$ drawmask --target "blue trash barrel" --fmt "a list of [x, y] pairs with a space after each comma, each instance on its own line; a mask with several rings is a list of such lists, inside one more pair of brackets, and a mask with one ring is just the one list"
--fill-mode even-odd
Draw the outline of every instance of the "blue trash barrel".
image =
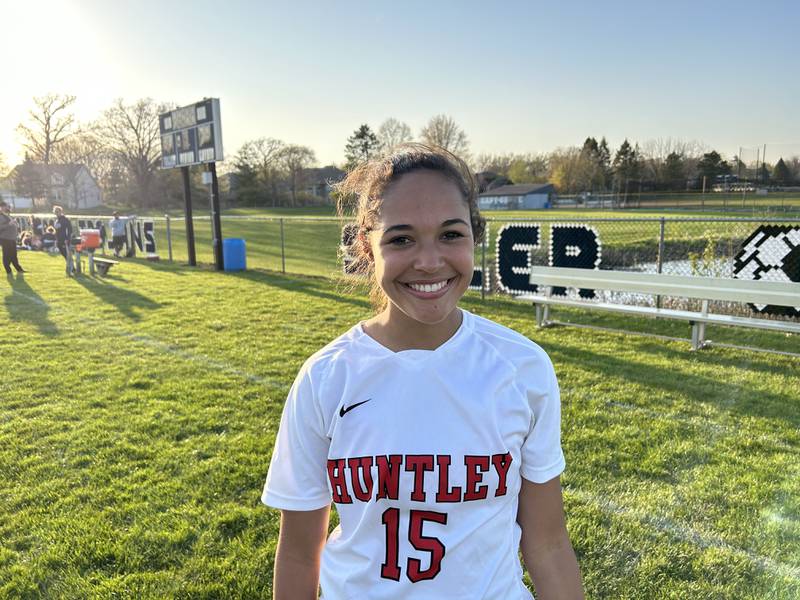
[[225, 271], [237, 271], [246, 269], [246, 248], [244, 239], [236, 238], [223, 239], [223, 262]]

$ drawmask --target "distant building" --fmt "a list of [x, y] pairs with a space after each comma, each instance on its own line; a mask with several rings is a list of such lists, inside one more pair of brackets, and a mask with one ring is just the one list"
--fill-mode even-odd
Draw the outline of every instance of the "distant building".
[[330, 165], [322, 168], [307, 168], [302, 170], [301, 177], [303, 184], [302, 191], [325, 201], [329, 203], [332, 185], [344, 179], [346, 172], [341, 170], [334, 166]]
[[520, 184], [518, 185], [506, 185], [485, 191], [478, 196], [479, 210], [496, 210], [533, 209], [550, 208], [554, 204], [556, 193], [553, 184]]
[[11, 172], [0, 184], [0, 193], [17, 208], [34, 208], [34, 199], [17, 188], [17, 178], [23, 178], [31, 184], [22, 187], [35, 187], [40, 190], [42, 196], [49, 205], [60, 205], [67, 209], [80, 209], [96, 207], [102, 205], [102, 195], [99, 185], [86, 167], [80, 164], [64, 164], [48, 165], [27, 162], [15, 167]]

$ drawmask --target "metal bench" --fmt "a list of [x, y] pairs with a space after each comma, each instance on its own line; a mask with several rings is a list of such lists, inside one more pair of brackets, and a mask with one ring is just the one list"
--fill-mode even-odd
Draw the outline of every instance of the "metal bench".
[[[709, 313], [709, 301], [723, 301], [769, 305], [800, 307], [800, 283], [685, 276], [620, 271], [531, 266], [530, 282], [544, 288], [544, 293], [517, 295], [518, 300], [532, 302], [536, 308], [537, 326], [549, 325], [549, 306], [556, 305], [611, 311], [641, 316], [667, 318], [688, 321], [692, 326], [692, 347], [695, 351], [705, 345], [705, 325], [709, 324], [747, 327], [800, 334], [800, 322]], [[700, 311], [682, 310], [575, 299], [552, 295], [552, 287], [596, 289], [698, 299], [702, 301]]]
[[93, 264], [97, 271], [100, 276], [105, 276], [111, 268], [120, 263], [117, 261], [100, 257], [91, 257], [90, 260]]

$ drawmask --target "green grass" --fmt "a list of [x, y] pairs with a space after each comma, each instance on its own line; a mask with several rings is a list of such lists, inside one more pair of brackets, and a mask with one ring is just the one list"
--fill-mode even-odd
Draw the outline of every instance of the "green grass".
[[[286, 391], [307, 356], [371, 312], [363, 296], [345, 293], [331, 280], [257, 271], [235, 274], [126, 260], [104, 279], [64, 278], [62, 258], [23, 252], [21, 262], [32, 272], [24, 279], [0, 280], [0, 353], [4, 361], [0, 387], [0, 598], [254, 598], [270, 596], [272, 564], [278, 529], [278, 514], [258, 503]], [[542, 345], [554, 360], [562, 389], [564, 446], [569, 466], [563, 477], [569, 528], [590, 599], [736, 598], [795, 599], [800, 591], [800, 359], [719, 348], [692, 353], [687, 343], [562, 327], [536, 330], [530, 307], [500, 297], [485, 301], [470, 293], [464, 307], [517, 329]], [[598, 324], [676, 333], [681, 324], [624, 320], [604, 315], [591, 318]], [[773, 343], [755, 331], [753, 342]], [[577, 317], [568, 311], [555, 313], [560, 319]]]

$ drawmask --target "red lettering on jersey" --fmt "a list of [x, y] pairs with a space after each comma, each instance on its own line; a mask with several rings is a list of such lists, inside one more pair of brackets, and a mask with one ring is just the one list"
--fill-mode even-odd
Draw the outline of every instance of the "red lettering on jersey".
[[378, 487], [376, 496], [376, 500], [384, 498], [393, 500], [397, 500], [399, 495], [399, 478], [403, 459], [402, 455], [390, 455], [386, 456], [380, 455], [375, 457], [378, 470]]
[[[373, 480], [371, 472], [371, 467], [373, 463], [373, 459], [370, 455], [365, 457], [351, 458], [347, 460], [350, 472], [351, 487], [354, 495], [357, 499], [363, 502], [367, 502], [370, 500], [373, 484]], [[363, 478], [364, 487], [362, 487], [361, 482]]]
[[508, 470], [512, 462], [512, 457], [510, 453], [503, 454], [496, 454], [492, 456], [492, 463], [498, 475], [499, 480], [497, 489], [495, 495], [496, 497], [505, 495], [507, 491], [506, 482]]
[[424, 502], [426, 497], [424, 487], [424, 473], [427, 471], [433, 471], [434, 465], [433, 455], [407, 455], [405, 458], [405, 471], [414, 471], [414, 487], [410, 499], [416, 501]]
[[449, 467], [451, 463], [451, 455], [437, 455], [438, 475], [438, 489], [436, 495], [436, 502], [457, 502], [461, 501], [461, 495], [462, 489], [460, 486], [456, 486], [449, 490]]
[[467, 501], [485, 499], [487, 496], [488, 485], [478, 485], [483, 479], [482, 473], [489, 470], [490, 456], [477, 456], [465, 455], [464, 460], [466, 468], [466, 486], [463, 500]]
[[329, 459], [327, 462], [327, 468], [329, 481], [331, 485], [333, 502], [337, 503], [346, 504], [353, 503], [347, 489], [345, 473], [345, 459]]

